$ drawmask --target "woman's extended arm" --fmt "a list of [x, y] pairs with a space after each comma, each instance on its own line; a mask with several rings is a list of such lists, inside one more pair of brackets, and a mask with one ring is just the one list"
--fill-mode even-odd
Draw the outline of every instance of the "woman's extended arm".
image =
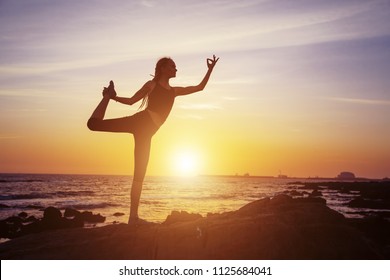
[[214, 54], [212, 59], [208, 58], [207, 61], [208, 70], [206, 74], [202, 80], [199, 84], [195, 86], [181, 87], [175, 87], [175, 91], [176, 95], [186, 95], [200, 91], [202, 91], [205, 87], [209, 79], [215, 65], [219, 59]]
[[113, 98], [112, 99], [123, 104], [130, 105], [132, 105], [140, 100], [153, 90], [154, 85], [154, 81], [150, 80], [143, 85], [141, 89], [136, 92], [133, 96], [129, 98], [127, 97], [119, 97], [117, 96]]

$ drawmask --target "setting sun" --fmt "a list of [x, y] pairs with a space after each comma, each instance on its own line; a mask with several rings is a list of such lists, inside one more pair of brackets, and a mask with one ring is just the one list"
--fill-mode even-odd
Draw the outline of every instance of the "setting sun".
[[179, 176], [194, 176], [198, 174], [199, 168], [199, 159], [198, 155], [194, 152], [188, 151], [182, 151], [178, 153], [177, 154], [174, 160], [174, 168]]

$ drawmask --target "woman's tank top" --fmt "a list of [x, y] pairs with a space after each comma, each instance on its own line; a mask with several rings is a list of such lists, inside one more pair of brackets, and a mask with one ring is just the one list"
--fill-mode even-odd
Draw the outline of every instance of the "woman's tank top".
[[162, 86], [157, 82], [153, 90], [149, 93], [148, 100], [148, 104], [146, 110], [148, 111], [156, 125], [160, 126], [164, 123], [168, 116], [171, 110], [174, 103], [175, 95], [173, 88], [167, 89]]

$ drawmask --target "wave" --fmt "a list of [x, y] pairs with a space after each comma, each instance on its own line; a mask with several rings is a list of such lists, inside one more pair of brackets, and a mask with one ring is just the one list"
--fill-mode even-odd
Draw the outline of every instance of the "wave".
[[47, 208], [41, 205], [28, 205], [18, 204], [12, 205], [0, 204], [0, 211], [6, 212], [10, 210], [18, 209], [20, 211], [24, 211], [24, 209], [28, 210], [29, 209], [42, 210]]
[[28, 194], [14, 194], [4, 195], [0, 195], [0, 201], [11, 200], [20, 200], [37, 199], [43, 199], [52, 198], [52, 196], [48, 194], [40, 193], [30, 193]]
[[119, 204], [102, 202], [100, 203], [82, 204], [83, 203], [77, 204], [70, 204], [64, 205], [60, 208], [73, 208], [77, 210], [84, 210], [95, 209], [100, 208], [101, 209], [120, 206]]
[[93, 191], [57, 191], [59, 192], [52, 193], [53, 197], [69, 197], [86, 196], [92, 196], [96, 193]]
[[36, 179], [2, 179], [1, 178], [0, 183], [26, 183], [41, 182], [45, 182], [44, 180]]
[[102, 202], [98, 202], [96, 203], [87, 204], [79, 203], [61, 203], [42, 205], [35, 205], [31, 204], [27, 205], [23, 204], [16, 204], [12, 205], [0, 204], [0, 211], [5, 211], [14, 209], [18, 209], [23, 212], [23, 209], [32, 209], [39, 210], [43, 211], [46, 207], [53, 206], [59, 209], [63, 210], [67, 208], [72, 208], [78, 210], [89, 210], [102, 209], [116, 207], [120, 206], [119, 204]]
[[147, 205], [166, 205], [167, 203], [168, 202], [149, 200], [144, 200], [142, 203], [142, 204]]
[[94, 196], [95, 192], [93, 191], [57, 191], [59, 192], [55, 192], [49, 193], [39, 192], [19, 194], [14, 194], [0, 195], [0, 201], [11, 200], [19, 200], [40, 199], [47, 199], [60, 198], [69, 197], [90, 196]]

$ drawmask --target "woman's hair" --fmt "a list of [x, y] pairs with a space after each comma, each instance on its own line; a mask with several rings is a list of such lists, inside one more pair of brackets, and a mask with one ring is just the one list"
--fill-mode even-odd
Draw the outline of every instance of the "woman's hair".
[[[154, 76], [152, 80], [157, 83], [160, 80], [161, 76], [161, 71], [162, 67], [166, 66], [166, 64], [170, 61], [174, 61], [169, 57], [163, 57], [157, 61], [155, 68], [155, 74], [150, 76]], [[150, 93], [146, 94], [142, 101], [141, 105], [140, 105], [139, 109], [142, 109], [143, 107], [147, 107], [149, 94]]]

